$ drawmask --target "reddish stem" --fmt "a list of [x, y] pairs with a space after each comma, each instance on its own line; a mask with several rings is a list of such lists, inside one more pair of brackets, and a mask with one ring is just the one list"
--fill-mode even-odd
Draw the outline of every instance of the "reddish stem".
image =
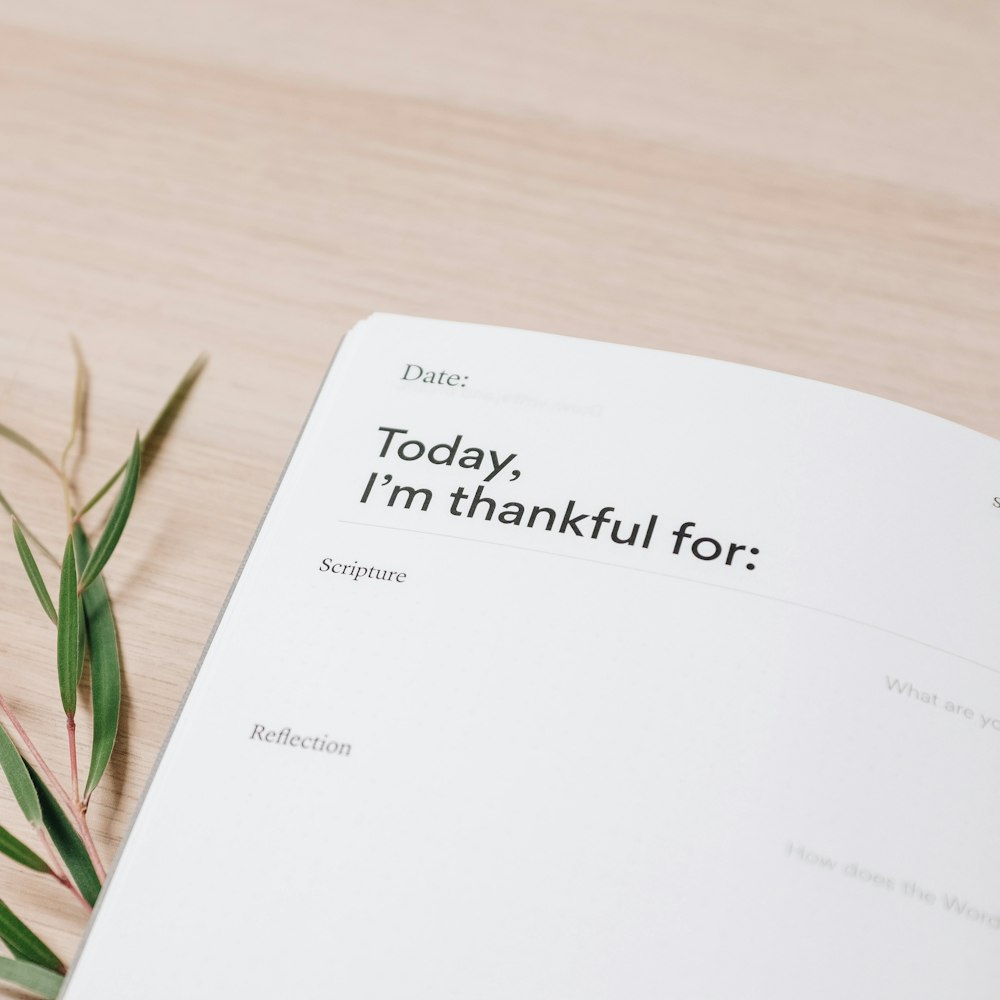
[[4, 697], [0, 693], [0, 708], [7, 717], [47, 781], [50, 788], [61, 800], [82, 838], [88, 854], [101, 882], [106, 878], [106, 873], [95, 846], [84, 815], [82, 806], [78, 803], [74, 803], [31, 740], [23, 726]]
[[4, 712], [35, 762], [48, 781], [50, 787], [61, 799], [71, 814], [75, 814], [72, 800], [31, 740], [21, 723], [4, 697], [0, 693], [0, 708]]
[[82, 811], [82, 806], [79, 793], [79, 780], [77, 754], [75, 716], [67, 715], [66, 724], [69, 747], [69, 753], [73, 799], [77, 809]]
[[86, 805], [81, 799], [79, 792], [79, 778], [76, 743], [76, 731], [75, 718], [68, 714], [66, 722], [69, 746], [72, 785], [74, 800], [73, 812], [77, 819], [80, 833], [99, 879], [102, 883], [106, 878], [106, 872], [101, 861], [91, 834], [86, 818]]
[[80, 832], [91, 861], [94, 867], [99, 880], [102, 884], [106, 880], [107, 874], [105, 869], [102, 863], [81, 806], [79, 811], [76, 815], [78, 819]]

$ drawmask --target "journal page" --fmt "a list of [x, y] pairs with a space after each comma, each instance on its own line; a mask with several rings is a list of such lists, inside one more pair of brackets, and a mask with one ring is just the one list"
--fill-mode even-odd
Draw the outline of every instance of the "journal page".
[[941, 419], [846, 389], [716, 361], [543, 334], [377, 314], [353, 329], [340, 348], [211, 640], [64, 992], [68, 1000], [325, 997], [377, 1000], [706, 1000], [874, 997], [995, 999], [1000, 965], [1000, 443]]

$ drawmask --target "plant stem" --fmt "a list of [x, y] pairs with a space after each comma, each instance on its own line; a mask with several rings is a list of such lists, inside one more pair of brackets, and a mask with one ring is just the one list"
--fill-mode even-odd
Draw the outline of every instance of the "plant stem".
[[79, 791], [79, 781], [76, 740], [76, 729], [75, 718], [67, 714], [66, 723], [68, 740], [73, 800], [77, 809], [82, 809]]
[[71, 488], [71, 483], [64, 475], [60, 474], [63, 491], [63, 495], [68, 535], [72, 533], [75, 522], [76, 516], [72, 503]]
[[5, 714], [20, 737], [29, 753], [46, 778], [50, 787], [71, 813], [75, 815], [75, 811], [72, 800], [31, 740], [23, 726], [4, 697], [0, 693], [0, 708]]
[[81, 805], [75, 815], [78, 820], [79, 830], [89, 856], [99, 880], [102, 884], [107, 879], [107, 874], [99, 855]]
[[0, 709], [4, 712], [47, 781], [51, 790], [60, 798], [67, 811], [68, 815], [72, 818], [83, 841], [89, 857], [101, 882], [106, 878], [106, 872], [99, 856], [87, 823], [82, 804], [74, 802], [31, 740], [23, 726], [4, 697], [0, 693]]

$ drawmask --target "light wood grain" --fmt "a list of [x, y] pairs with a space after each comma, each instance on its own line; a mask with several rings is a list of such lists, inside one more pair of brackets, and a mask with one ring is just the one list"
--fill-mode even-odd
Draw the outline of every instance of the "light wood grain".
[[[5, 2], [0, 5], [0, 418], [57, 453], [67, 433], [73, 373], [68, 334], [79, 336], [94, 376], [90, 434], [81, 476], [85, 490], [99, 485], [199, 350], [211, 353], [211, 365], [144, 486], [109, 580], [121, 625], [128, 684], [121, 760], [91, 810], [104, 852], [113, 855], [210, 628], [339, 337], [358, 318], [380, 309], [525, 327], [721, 357], [849, 385], [927, 409], [1000, 437], [1000, 172], [1000, 12], [972, 2], [593, 2], [536, 0], [530, 3], [256, 0]], [[12, 543], [0, 541], [0, 681], [47, 753], [64, 759], [50, 630], [23, 581]], [[3, 867], [0, 894], [69, 959], [84, 921], [58, 889]], [[15, 449], [1, 446], [0, 487], [52, 547], [60, 545], [61, 501], [53, 480]], [[177, 817], [183, 836], [197, 838], [195, 818]], [[23, 830], [5, 797], [0, 821]]]

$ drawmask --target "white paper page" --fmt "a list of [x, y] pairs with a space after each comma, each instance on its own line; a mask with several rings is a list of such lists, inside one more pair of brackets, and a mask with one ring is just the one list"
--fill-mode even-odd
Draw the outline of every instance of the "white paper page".
[[352, 330], [339, 352], [219, 625], [114, 873], [65, 994], [68, 1000], [331, 997], [377, 1000], [639, 1000], [643, 998], [991, 998], [1000, 981], [1000, 507], [996, 506], [1000, 443], [929, 415], [843, 389], [725, 363], [517, 331], [379, 315]]

